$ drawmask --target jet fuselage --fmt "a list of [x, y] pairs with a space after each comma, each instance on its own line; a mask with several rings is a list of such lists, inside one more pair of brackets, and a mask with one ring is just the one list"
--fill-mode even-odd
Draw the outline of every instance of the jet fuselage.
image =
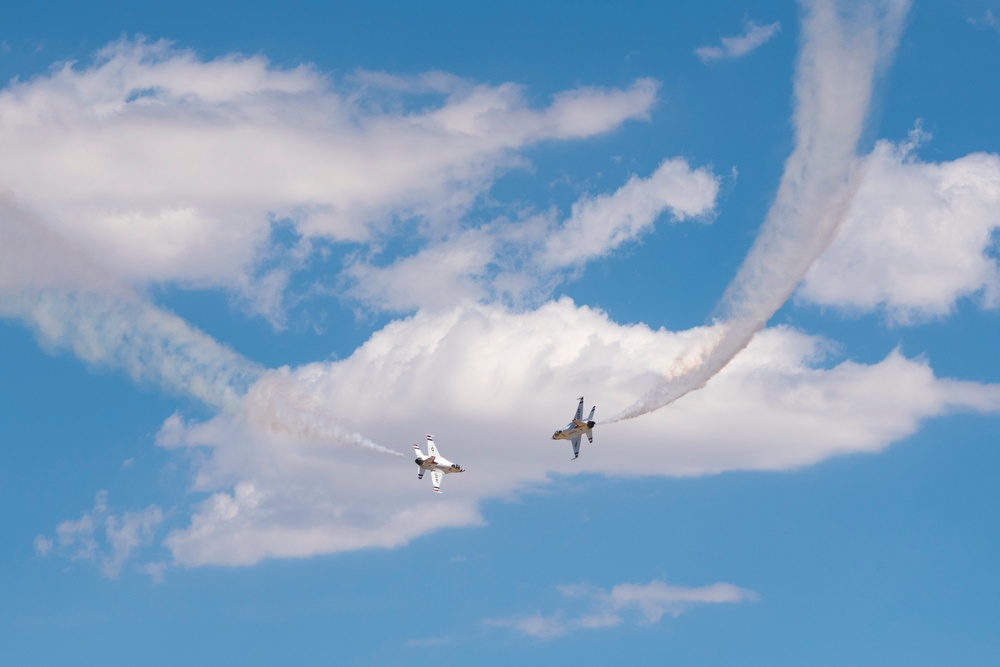
[[553, 440], [564, 439], [571, 439], [574, 437], [584, 435], [596, 425], [596, 421], [590, 421], [574, 420], [563, 429], [555, 431], [552, 437]]

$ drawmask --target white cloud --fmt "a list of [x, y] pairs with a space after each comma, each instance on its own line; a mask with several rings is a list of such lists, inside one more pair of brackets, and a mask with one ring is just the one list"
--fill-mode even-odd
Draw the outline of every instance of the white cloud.
[[780, 21], [765, 25], [758, 24], [752, 21], [745, 21], [745, 31], [742, 35], [720, 38], [721, 46], [704, 46], [696, 49], [695, 54], [704, 63], [720, 60], [734, 59], [742, 57], [764, 44], [780, 31], [781, 27]]
[[798, 293], [802, 299], [855, 311], [883, 310], [892, 322], [907, 323], [950, 314], [960, 298], [977, 295], [986, 308], [1000, 305], [1000, 268], [997, 263], [997, 231], [1000, 227], [1000, 155], [976, 153], [947, 163], [922, 163], [914, 153], [918, 136], [899, 146], [882, 140], [865, 162], [864, 179], [846, 219], [833, 243], [812, 267]]
[[54, 542], [50, 539], [45, 537], [46, 536], [38, 535], [34, 541], [34, 545], [38, 554], [43, 557], [47, 556], [52, 550], [54, 546]]
[[[39, 555], [60, 554], [72, 560], [98, 561], [103, 575], [112, 579], [117, 578], [122, 568], [136, 549], [148, 546], [152, 543], [157, 527], [162, 523], [164, 516], [159, 507], [152, 505], [139, 512], [127, 512], [117, 515], [110, 512], [107, 503], [107, 492], [103, 490], [97, 493], [93, 509], [82, 513], [80, 519], [62, 521], [56, 527], [56, 540], [39, 535], [34, 542]], [[145, 568], [155, 577], [162, 577], [162, 567], [150, 565]]]
[[[122, 567], [134, 550], [151, 543], [156, 529], [163, 520], [163, 514], [159, 507], [153, 505], [140, 512], [126, 512], [120, 516], [108, 515], [105, 520], [105, 531], [110, 553], [103, 558], [101, 568], [104, 575], [110, 578], [116, 578]], [[162, 577], [162, 569], [157, 575], [155, 566], [152, 571], [154, 577]], [[148, 565], [145, 570], [150, 571]]]
[[495, 618], [484, 621], [486, 625], [511, 628], [523, 634], [540, 639], [550, 639], [566, 635], [573, 631], [616, 627], [632, 616], [642, 624], [656, 624], [666, 612], [675, 618], [691, 607], [698, 605], [755, 601], [759, 598], [755, 592], [726, 583], [718, 583], [696, 588], [670, 585], [657, 579], [647, 584], [624, 583], [615, 586], [609, 591], [586, 584], [562, 586], [557, 588], [565, 598], [582, 600], [587, 608], [574, 614], [561, 610], [548, 615], [539, 613], [508, 618]]
[[758, 596], [755, 592], [726, 583], [716, 583], [708, 586], [695, 588], [669, 585], [661, 581], [654, 581], [646, 585], [628, 583], [616, 585], [609, 593], [600, 592], [598, 603], [607, 602], [615, 612], [630, 610], [638, 612], [645, 623], [657, 623], [666, 612], [675, 618], [691, 606], [706, 604], [735, 603], [758, 600]]
[[499, 219], [478, 228], [462, 230], [407, 257], [399, 258], [383, 268], [358, 259], [346, 272], [353, 282], [349, 293], [371, 307], [400, 312], [422, 307], [436, 309], [464, 301], [504, 300], [514, 303], [535, 303], [548, 297], [567, 271], [579, 271], [588, 261], [610, 254], [624, 244], [647, 234], [657, 220], [669, 212], [674, 222], [697, 217], [706, 221], [713, 210], [720, 182], [708, 169], [692, 169], [684, 159], [665, 160], [648, 178], [633, 176], [612, 194], [583, 197], [574, 204], [566, 221], [556, 221], [554, 213], [529, 215], [517, 220]]
[[[593, 446], [585, 444], [581, 459], [571, 463], [569, 445], [548, 439], [553, 429], [562, 425], [582, 392], [598, 409], [598, 421], [658, 381], [659, 374], [699, 341], [717, 335], [714, 327], [675, 332], [612, 323], [604, 314], [563, 300], [524, 314], [497, 307], [470, 305], [435, 314], [425, 312], [387, 325], [347, 359], [264, 374], [237, 409], [201, 423], [172, 418], [164, 427], [160, 444], [189, 453], [196, 473], [194, 491], [210, 495], [195, 508], [190, 525], [174, 530], [165, 541], [179, 565], [250, 564], [265, 558], [315, 555], [371, 547], [395, 547], [440, 528], [483, 524], [479, 503], [547, 483], [550, 476], [589, 472], [617, 476], [701, 475], [731, 470], [787, 470], [848, 452], [875, 452], [914, 433], [922, 420], [960, 410], [1000, 413], [1000, 387], [937, 378], [926, 362], [893, 353], [871, 366], [848, 361], [824, 368], [825, 341], [783, 328], [766, 330], [706, 388], [667, 409], [630, 422], [598, 425]], [[464, 474], [447, 477], [440, 498], [417, 480], [408, 445], [433, 432], [444, 455], [468, 469]], [[361, 432], [406, 457], [391, 457], [364, 441], [353, 441], [324, 426], [336, 423], [344, 430]], [[532, 462], [512, 469], [511, 460]]]
[[[258, 310], [278, 319], [274, 302], [284, 274], [301, 267], [315, 239], [366, 244], [390, 230], [393, 219], [417, 217], [431, 238], [450, 228], [501, 171], [523, 163], [519, 150], [543, 140], [584, 138], [612, 130], [627, 120], [647, 118], [658, 84], [641, 78], [625, 89], [582, 88], [557, 93], [548, 107], [532, 108], [517, 84], [479, 85], [442, 73], [427, 73], [412, 81], [366, 72], [338, 85], [312, 67], [277, 68], [261, 57], [228, 56], [209, 61], [164, 42], [138, 41], [112, 43], [88, 65], [67, 64], [43, 76], [11, 83], [0, 92], [1, 181], [24, 208], [45, 222], [53, 233], [90, 255], [107, 273], [131, 283], [178, 282], [185, 285], [226, 287], [245, 296]], [[438, 98], [406, 111], [390, 98], [409, 89], [438, 91]], [[288, 248], [276, 247], [270, 234], [275, 220], [289, 220], [300, 238]], [[29, 244], [17, 251], [39, 261]]]
[[570, 217], [559, 229], [547, 237], [540, 263], [542, 267], [555, 268], [582, 264], [593, 258], [607, 255], [622, 244], [639, 237], [650, 228], [657, 219], [668, 211], [676, 221], [707, 215], [714, 206], [719, 187], [719, 180], [708, 169], [693, 169], [682, 159], [665, 160], [647, 179], [634, 176], [613, 194], [584, 198], [574, 204]]
[[485, 227], [461, 231], [412, 255], [398, 258], [386, 266], [377, 266], [360, 258], [350, 263], [344, 274], [350, 282], [347, 293], [370, 308], [388, 312], [407, 312], [419, 307], [434, 309], [446, 308], [458, 302], [485, 300], [490, 294], [490, 268], [499, 245], [503, 243], [502, 235], [518, 227], [523, 228], [532, 226], [539, 218], [523, 223], [508, 224], [504, 221]]

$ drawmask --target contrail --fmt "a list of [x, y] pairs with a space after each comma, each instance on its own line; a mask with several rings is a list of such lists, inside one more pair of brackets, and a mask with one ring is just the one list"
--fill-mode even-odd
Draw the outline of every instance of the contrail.
[[862, 163], [855, 153], [869, 110], [874, 80], [894, 52], [910, 0], [881, 0], [857, 6], [830, 0], [817, 0], [803, 5], [802, 42], [795, 77], [795, 110], [796, 146], [786, 163], [777, 196], [746, 259], [718, 305], [721, 316], [713, 328], [717, 337], [683, 357], [684, 363], [665, 370], [665, 380], [609, 422], [631, 419], [665, 406], [702, 387], [748, 345], [753, 336], [787, 300], [817, 257], [826, 249], [846, 215], [862, 177]]

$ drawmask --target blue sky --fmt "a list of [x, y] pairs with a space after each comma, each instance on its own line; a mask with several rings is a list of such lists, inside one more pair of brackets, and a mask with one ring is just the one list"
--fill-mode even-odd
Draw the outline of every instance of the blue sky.
[[[3, 522], [0, 659], [5, 664], [560, 664], [572, 661], [694, 664], [991, 664], [1000, 658], [997, 491], [1000, 168], [1000, 97], [1000, 5], [988, 1], [815, 3], [509, 3], [486, 10], [467, 3], [177, 3], [150, 8], [128, 3], [18, 3], [6, 8], [0, 40], [0, 372], [0, 516]], [[410, 451], [428, 432], [465, 474], [446, 476], [440, 497], [416, 477]], [[569, 419], [581, 393], [601, 422], [575, 462], [569, 444], [549, 437]]]

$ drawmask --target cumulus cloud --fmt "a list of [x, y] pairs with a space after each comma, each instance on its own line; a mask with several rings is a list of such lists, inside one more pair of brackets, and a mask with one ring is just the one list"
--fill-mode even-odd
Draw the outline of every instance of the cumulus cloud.
[[151, 544], [157, 529], [164, 517], [162, 510], [157, 505], [151, 505], [142, 511], [114, 514], [110, 512], [107, 502], [107, 491], [97, 492], [93, 509], [82, 513], [80, 519], [62, 521], [57, 525], [55, 540], [42, 535], [35, 539], [36, 550], [42, 557], [57, 553], [73, 560], [95, 561], [99, 563], [102, 574], [111, 579], [118, 578], [122, 568], [135, 550]]
[[645, 625], [659, 623], [665, 613], [676, 617], [691, 607], [699, 605], [755, 601], [759, 598], [755, 592], [726, 583], [718, 583], [696, 588], [672, 585], [654, 579], [648, 584], [623, 583], [606, 590], [587, 584], [560, 586], [558, 590], [564, 598], [579, 601], [590, 608], [585, 611], [573, 613], [562, 610], [549, 614], [538, 613], [507, 618], [495, 618], [484, 621], [486, 625], [511, 628], [525, 635], [540, 639], [552, 639], [580, 630], [589, 630], [619, 626], [628, 618]]
[[752, 21], [745, 21], [745, 31], [742, 35], [720, 38], [721, 46], [705, 46], [695, 49], [695, 55], [704, 63], [721, 60], [736, 59], [746, 55], [764, 44], [780, 31], [781, 27], [780, 21], [765, 25], [759, 24]]
[[[134, 285], [164, 282], [227, 288], [245, 296], [258, 310], [275, 318], [274, 291], [286, 274], [302, 267], [315, 240], [363, 244], [380, 238], [400, 218], [419, 218], [422, 230], [433, 237], [450, 228], [502, 171], [523, 163], [517, 151], [544, 140], [584, 138], [612, 130], [627, 120], [647, 117], [658, 87], [654, 81], [641, 78], [625, 89], [582, 88], [558, 92], [547, 107], [533, 108], [516, 84], [480, 85], [435, 72], [410, 81], [368, 72], [338, 84], [312, 67], [278, 68], [262, 57], [227, 56], [206, 61], [165, 41], [124, 40], [106, 47], [88, 64], [69, 63], [26, 81], [14, 81], [0, 92], [0, 149], [6, 158], [0, 168], [0, 180], [26, 209], [46, 222], [55, 234], [82, 248], [109, 273]], [[438, 92], [434, 99], [407, 110], [391, 96], [408, 94], [407, 88]], [[278, 222], [291, 225], [298, 238], [285, 248], [271, 238]]]
[[863, 181], [837, 237], [809, 271], [797, 295], [805, 300], [857, 312], [883, 311], [892, 322], [903, 325], [949, 314], [959, 299], [975, 295], [985, 307], [996, 307], [1000, 301], [1000, 268], [997, 263], [997, 231], [1000, 227], [1000, 155], [977, 153], [944, 163], [923, 163], [914, 153], [922, 135], [918, 129], [902, 144], [880, 141], [870, 156], [866, 157]]
[[[733, 470], [786, 470], [849, 452], [875, 452], [914, 433], [924, 419], [959, 411], [1000, 412], [1000, 387], [938, 378], [926, 362], [892, 352], [876, 364], [830, 363], [828, 342], [787, 328], [767, 329], [706, 388], [672, 407], [637, 420], [597, 426], [594, 441], [573, 464], [567, 443], [548, 440], [582, 392], [598, 407], [598, 418], [658, 382], [658, 369], [669, 367], [696, 345], [717, 335], [715, 326], [677, 332], [616, 324], [603, 313], [565, 299], [529, 312], [514, 312], [498, 306], [469, 305], [435, 313], [425, 312], [391, 323], [343, 361], [312, 364], [265, 375], [247, 395], [241, 408], [203, 422], [169, 419], [159, 442], [189, 456], [195, 472], [194, 491], [208, 495], [194, 510], [190, 524], [171, 531], [165, 542], [179, 565], [250, 564], [265, 558], [314, 555], [370, 547], [394, 547], [443, 527], [483, 525], [480, 502], [544, 485], [551, 476], [588, 472], [615, 476], [698, 475]], [[447, 478], [442, 497], [417, 482], [413, 460], [309, 437], [307, 432], [269, 427], [273, 396], [306, 396], [344, 418], [344, 425], [402, 453], [430, 431], [448, 459], [459, 462], [468, 473]], [[510, 460], [532, 460], [511, 475]]]

